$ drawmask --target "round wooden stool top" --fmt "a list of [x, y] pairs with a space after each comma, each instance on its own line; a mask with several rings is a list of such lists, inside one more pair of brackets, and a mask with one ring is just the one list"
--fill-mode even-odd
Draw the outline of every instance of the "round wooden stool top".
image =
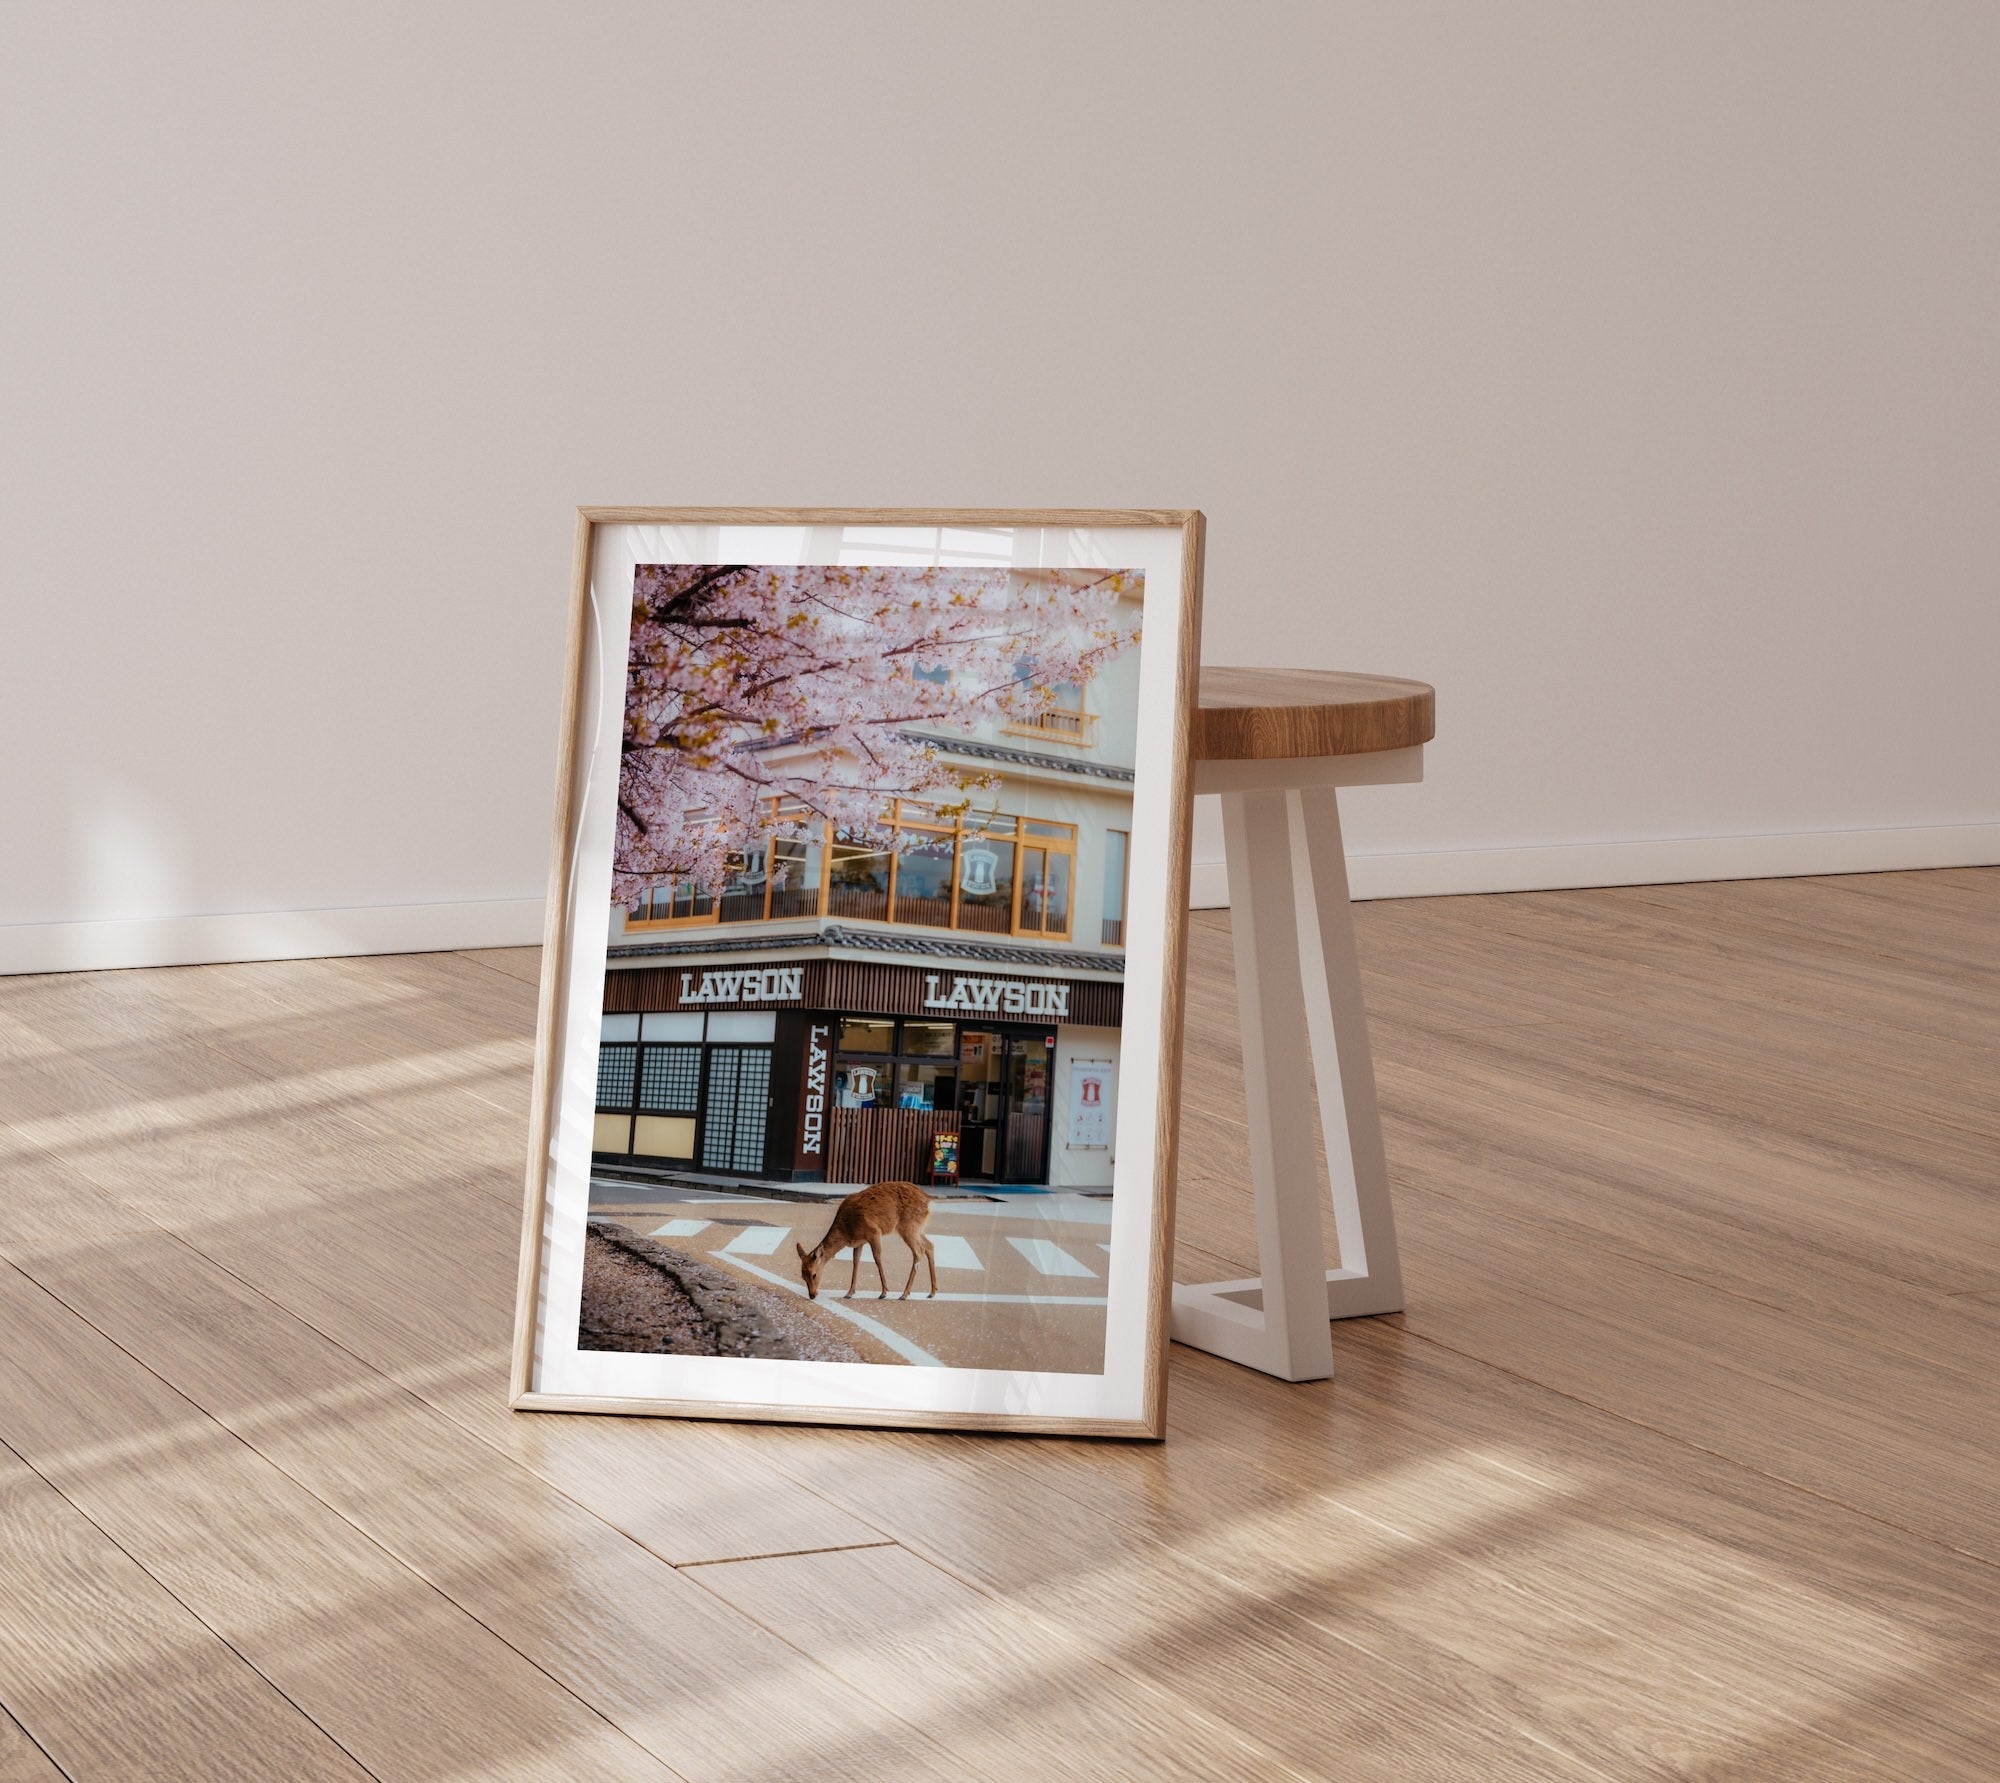
[[1201, 670], [1193, 752], [1197, 761], [1271, 760], [1364, 754], [1421, 745], [1434, 737], [1434, 688], [1415, 680], [1343, 672], [1203, 666]]

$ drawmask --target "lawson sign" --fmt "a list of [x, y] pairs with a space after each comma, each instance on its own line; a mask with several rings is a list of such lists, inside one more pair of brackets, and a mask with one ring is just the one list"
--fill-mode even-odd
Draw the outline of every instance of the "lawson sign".
[[1069, 986], [957, 975], [950, 978], [947, 990], [944, 975], [926, 974], [923, 1008], [978, 1014], [1010, 1014], [1045, 1019], [1067, 1018]]
[[694, 972], [682, 972], [680, 1002], [684, 1006], [764, 1001], [800, 1000], [803, 993], [803, 967], [712, 970], [700, 973], [698, 985]]
[[827, 1089], [831, 1026], [825, 1023], [813, 1023], [808, 1030], [799, 1149], [802, 1158], [816, 1163], [821, 1159], [826, 1131]]

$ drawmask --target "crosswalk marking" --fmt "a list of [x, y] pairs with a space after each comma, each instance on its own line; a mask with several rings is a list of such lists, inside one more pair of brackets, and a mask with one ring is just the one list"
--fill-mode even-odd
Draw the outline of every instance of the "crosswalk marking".
[[[1008, 1235], [1007, 1241], [1038, 1275], [1057, 1278], [1097, 1279], [1099, 1273], [1053, 1240]], [[720, 1254], [742, 1258], [772, 1255], [791, 1242], [795, 1233], [788, 1227], [761, 1225], [740, 1229], [719, 1248]], [[966, 1238], [954, 1233], [932, 1236], [939, 1271], [982, 1272], [989, 1266]], [[677, 1217], [652, 1230], [652, 1237], [693, 1238], [713, 1226], [713, 1221]], [[885, 1234], [884, 1254], [896, 1267], [907, 1267], [907, 1253], [899, 1240]], [[840, 1250], [829, 1264], [850, 1265], [853, 1259], [852, 1246]], [[873, 1259], [863, 1247], [863, 1266], [872, 1266]], [[1108, 1256], [1111, 1246], [1100, 1241], [1096, 1247]]]
[[1095, 1277], [1096, 1273], [1052, 1241], [1039, 1238], [1024, 1238], [1009, 1235], [1008, 1243], [1021, 1253], [1039, 1274], [1056, 1277]]
[[940, 1269], [967, 1270], [978, 1271], [984, 1267], [969, 1242], [963, 1237], [952, 1235], [941, 1235], [933, 1238], [936, 1263]]
[[[985, 1267], [967, 1240], [956, 1235], [939, 1235], [932, 1240], [939, 1269], [956, 1269], [978, 1271]], [[845, 1263], [851, 1260], [853, 1253], [852, 1246], [837, 1253], [834, 1262]], [[884, 1244], [885, 1259], [890, 1255], [891, 1246], [886, 1238]], [[894, 1249], [897, 1256], [907, 1255], [898, 1242]]]
[[1099, 1249], [1109, 1254], [1112, 1248], [1110, 1244], [1101, 1241], [1097, 1244]]
[[740, 1256], [758, 1256], [770, 1254], [791, 1237], [790, 1228], [773, 1226], [753, 1226], [742, 1231], [722, 1248], [725, 1253]]

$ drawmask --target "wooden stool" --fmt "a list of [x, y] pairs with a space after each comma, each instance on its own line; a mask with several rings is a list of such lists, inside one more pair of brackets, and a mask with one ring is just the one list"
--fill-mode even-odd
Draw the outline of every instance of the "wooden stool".
[[[1329, 672], [1203, 668], [1195, 736], [1195, 790], [1222, 795], [1261, 1277], [1173, 1288], [1172, 1339], [1290, 1381], [1321, 1379], [1333, 1374], [1329, 1320], [1399, 1311], [1404, 1300], [1356, 951], [1336, 788], [1420, 781], [1424, 743], [1434, 735], [1434, 689], [1416, 681]], [[1312, 1126], [1314, 1077], [1342, 1268], [1324, 1270]]]

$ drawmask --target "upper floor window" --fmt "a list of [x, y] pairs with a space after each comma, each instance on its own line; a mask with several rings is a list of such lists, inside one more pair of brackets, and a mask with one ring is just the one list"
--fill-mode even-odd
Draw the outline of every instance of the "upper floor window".
[[1123, 946], [1128, 897], [1129, 834], [1123, 831], [1109, 829], [1106, 833], [1106, 844], [1102, 908], [1102, 943], [1107, 946]]
[[835, 827], [802, 837], [780, 838], [731, 858], [729, 878], [718, 896], [698, 896], [685, 881], [668, 879], [628, 910], [628, 927], [681, 926], [819, 916], [961, 931], [1067, 939], [1072, 932], [1077, 826], [1011, 814], [962, 814], [914, 801], [898, 801], [881, 835]]

